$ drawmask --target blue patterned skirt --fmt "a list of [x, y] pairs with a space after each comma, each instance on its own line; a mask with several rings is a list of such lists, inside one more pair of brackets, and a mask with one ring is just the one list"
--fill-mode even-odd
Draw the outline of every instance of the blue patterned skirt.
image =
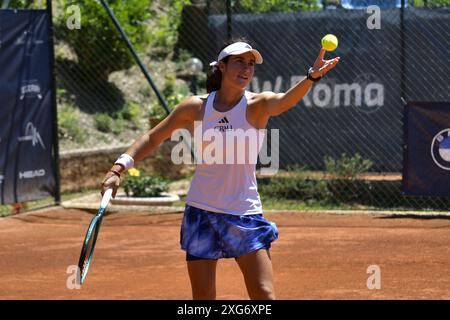
[[180, 236], [180, 240], [181, 248], [187, 252], [187, 260], [193, 260], [188, 257], [204, 259], [237, 258], [253, 251], [260, 249], [269, 249], [272, 242], [278, 238], [278, 231], [275, 223], [269, 221], [264, 218], [262, 214], [246, 215], [235, 215], [212, 212], [186, 205], [182, 222]]

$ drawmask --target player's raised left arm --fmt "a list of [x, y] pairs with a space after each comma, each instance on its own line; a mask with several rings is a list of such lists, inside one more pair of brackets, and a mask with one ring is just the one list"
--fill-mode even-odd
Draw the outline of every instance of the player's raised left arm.
[[[269, 116], [276, 116], [288, 110], [297, 104], [307, 93], [312, 86], [314, 82], [305, 76], [305, 77], [292, 87], [286, 93], [281, 93], [263, 92], [262, 95], [263, 108]], [[325, 49], [322, 47], [310, 73], [310, 77], [316, 79], [321, 77], [330, 70], [336, 66], [341, 57], [337, 57], [330, 60], [324, 60]]]

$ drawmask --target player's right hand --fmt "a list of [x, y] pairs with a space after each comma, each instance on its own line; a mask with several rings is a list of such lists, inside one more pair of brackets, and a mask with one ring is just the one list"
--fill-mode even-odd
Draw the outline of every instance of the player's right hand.
[[106, 174], [101, 185], [101, 192], [102, 196], [103, 196], [106, 190], [110, 188], [113, 190], [112, 195], [113, 198], [115, 198], [118, 189], [120, 184], [120, 177], [115, 174], [114, 173], [109, 171]]

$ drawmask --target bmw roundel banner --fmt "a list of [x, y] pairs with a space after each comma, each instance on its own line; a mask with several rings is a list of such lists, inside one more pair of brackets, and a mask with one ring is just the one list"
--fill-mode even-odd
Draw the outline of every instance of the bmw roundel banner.
[[51, 44], [49, 40], [49, 16], [46, 10], [0, 10], [0, 204], [6, 204], [34, 200], [49, 196], [54, 196], [56, 191], [55, 164], [53, 156], [53, 135], [54, 125], [52, 80]]
[[409, 102], [405, 107], [405, 121], [404, 126], [405, 132], [404, 136], [405, 140], [403, 182], [403, 190], [406, 195], [423, 196], [450, 196], [450, 102]]

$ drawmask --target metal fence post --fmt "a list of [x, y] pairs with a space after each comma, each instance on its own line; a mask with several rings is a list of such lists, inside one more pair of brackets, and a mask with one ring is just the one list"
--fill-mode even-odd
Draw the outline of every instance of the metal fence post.
[[59, 144], [58, 133], [57, 100], [57, 95], [55, 75], [55, 68], [54, 45], [54, 33], [52, 9], [52, 0], [46, 0], [46, 8], [48, 16], [49, 29], [50, 55], [51, 77], [52, 99], [53, 121], [53, 140], [54, 138], [53, 148], [54, 156], [53, 154], [54, 164], [55, 188], [55, 204], [58, 205], [61, 203], [60, 173], [59, 162]]
[[401, 77], [400, 92], [400, 96], [404, 99], [406, 99], [405, 94], [405, 77], [406, 73], [405, 66], [406, 66], [405, 59], [405, 40], [404, 19], [404, 14], [405, 0], [401, 0], [400, 17], [400, 30], [401, 52]]
[[227, 24], [227, 39], [230, 40], [232, 39], [232, 15], [231, 4], [231, 0], [227, 0], [226, 2], [226, 6]]

